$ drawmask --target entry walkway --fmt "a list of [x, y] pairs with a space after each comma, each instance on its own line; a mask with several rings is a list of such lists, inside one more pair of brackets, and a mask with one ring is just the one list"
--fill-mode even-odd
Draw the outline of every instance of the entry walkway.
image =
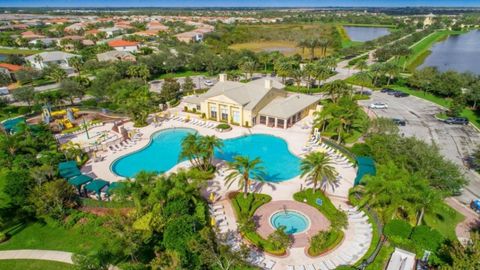
[[37, 260], [42, 260], [55, 261], [69, 264], [73, 264], [72, 259], [73, 253], [61, 251], [49, 250], [33, 250], [25, 249], [23, 250], [12, 250], [0, 251], [0, 260], [20, 259]]

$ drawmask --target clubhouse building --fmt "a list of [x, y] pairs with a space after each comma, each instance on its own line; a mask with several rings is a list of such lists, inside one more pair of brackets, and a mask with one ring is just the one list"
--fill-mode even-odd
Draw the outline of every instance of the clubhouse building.
[[184, 100], [185, 106], [191, 111], [201, 112], [206, 118], [211, 120], [249, 127], [260, 124], [271, 127], [284, 128], [288, 128], [295, 124], [315, 110], [319, 102], [320, 97], [297, 93], [291, 93], [284, 90], [285, 86], [282, 84], [269, 78], [264, 78], [244, 83], [233, 81], [227, 81], [227, 74], [220, 74], [218, 82], [204, 94], [186, 97]]

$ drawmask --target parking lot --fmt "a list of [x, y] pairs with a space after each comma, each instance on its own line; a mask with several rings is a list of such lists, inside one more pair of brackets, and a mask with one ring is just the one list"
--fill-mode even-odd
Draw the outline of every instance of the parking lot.
[[[195, 89], [201, 89], [210, 88], [211, 86], [217, 82], [217, 77], [213, 77], [211, 78], [203, 76], [191, 76], [191, 78], [195, 86]], [[149, 82], [150, 87], [150, 91], [160, 93], [164, 80], [155, 80]], [[185, 80], [185, 77], [180, 77], [179, 78], [175, 78], [182, 86]], [[211, 81], [212, 85], [208, 85], [204, 83], [208, 80]]]
[[360, 101], [360, 104], [366, 107], [372, 103], [377, 102], [381, 102], [388, 105], [388, 109], [377, 109], [373, 110], [375, 114], [382, 117], [404, 119], [406, 122], [406, 126], [400, 126], [400, 132], [407, 136], [414, 136], [429, 143], [435, 142], [443, 155], [463, 168], [466, 177], [470, 182], [464, 191], [462, 195], [457, 198], [462, 202], [467, 204], [474, 198], [480, 198], [480, 175], [464, 166], [462, 159], [467, 156], [473, 153], [480, 143], [480, 134], [477, 130], [470, 126], [454, 125], [449, 125], [436, 119], [434, 115], [442, 110], [440, 107], [432, 103], [413, 96], [399, 98], [378, 92], [374, 92], [369, 100]]

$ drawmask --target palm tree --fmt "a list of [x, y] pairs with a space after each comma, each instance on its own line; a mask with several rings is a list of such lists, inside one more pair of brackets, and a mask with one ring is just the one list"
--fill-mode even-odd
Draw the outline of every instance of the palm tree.
[[302, 56], [304, 56], [305, 52], [305, 48], [308, 47], [308, 41], [304, 39], [302, 39], [297, 43], [297, 47], [300, 47], [302, 50]]
[[330, 97], [333, 103], [337, 103], [338, 100], [342, 97], [351, 92], [351, 87], [344, 81], [340, 80], [336, 80], [324, 86], [327, 93]]
[[264, 169], [260, 164], [262, 163], [261, 159], [257, 157], [253, 160], [246, 156], [235, 156], [233, 161], [227, 163], [228, 169], [230, 172], [225, 179], [229, 188], [236, 180], [239, 184], [239, 188], [243, 188], [244, 198], [247, 198], [248, 193], [251, 179], [252, 177], [256, 180], [263, 181]]
[[82, 66], [82, 59], [79, 57], [73, 57], [69, 59], [68, 60], [69, 65], [73, 67], [77, 72], [80, 72], [80, 70]]
[[315, 56], [315, 50], [319, 45], [319, 40], [314, 38], [311, 39], [306, 42], [306, 47], [310, 49], [310, 60], [313, 60]]
[[324, 58], [326, 56], [329, 43], [329, 40], [324, 38], [317, 40], [317, 47], [318, 45], [321, 49], [321, 53]]
[[245, 62], [240, 66], [240, 68], [245, 75], [245, 79], [247, 79], [247, 80], [252, 77], [254, 72], [256, 68], [256, 64], [255, 61], [251, 60], [249, 60]]
[[187, 159], [191, 162], [194, 167], [201, 167], [202, 161], [200, 156], [198, 155], [200, 151], [198, 142], [200, 139], [200, 135], [197, 133], [190, 133], [183, 139], [181, 145], [182, 149], [180, 153], [179, 158], [181, 160]]
[[217, 137], [213, 135], [209, 135], [211, 136], [206, 136], [200, 137], [199, 144], [200, 142], [200, 147], [202, 150], [203, 162], [203, 166], [206, 171], [211, 165], [213, 161], [214, 154], [215, 148], [219, 149], [224, 146], [223, 145], [223, 141]]
[[361, 71], [359, 72], [362, 72], [368, 68], [368, 65], [366, 60], [362, 60], [358, 61], [355, 65], [355, 68], [359, 70]]
[[319, 152], [313, 152], [306, 155], [304, 159], [302, 159], [300, 167], [301, 171], [301, 177], [307, 177], [306, 179], [313, 182], [313, 190], [316, 191], [317, 186], [320, 182], [320, 186], [324, 193], [328, 185], [334, 189], [338, 181], [337, 178], [338, 173], [332, 165], [331, 159], [325, 153]]

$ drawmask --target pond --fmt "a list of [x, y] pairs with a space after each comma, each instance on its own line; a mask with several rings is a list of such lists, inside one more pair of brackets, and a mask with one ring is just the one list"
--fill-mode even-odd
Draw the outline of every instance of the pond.
[[450, 35], [447, 39], [436, 44], [430, 49], [431, 53], [418, 68], [420, 69], [429, 66], [436, 67], [441, 71], [454, 70], [460, 72], [471, 72], [476, 74], [480, 74], [480, 30], [474, 30], [465, 34], [457, 35]]
[[376, 39], [383, 36], [390, 34], [390, 30], [388, 28], [384, 27], [370, 27], [350, 26], [344, 26], [344, 27], [351, 41], [364, 42]]

